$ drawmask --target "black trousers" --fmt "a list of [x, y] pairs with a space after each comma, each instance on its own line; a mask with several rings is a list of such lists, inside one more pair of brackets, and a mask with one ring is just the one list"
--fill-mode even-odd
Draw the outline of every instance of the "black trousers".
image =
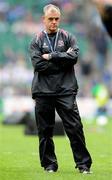
[[73, 153], [74, 160], [76, 165], [76, 168], [82, 168], [86, 167], [90, 168], [92, 161], [91, 157], [86, 147], [85, 139], [83, 129], [83, 127], [79, 113], [76, 101], [76, 97], [73, 95], [67, 95], [65, 96], [53, 96], [37, 97], [36, 100], [35, 113], [37, 126], [38, 130], [39, 140], [39, 152], [41, 165], [42, 167], [46, 167], [49, 165], [54, 163], [54, 164], [58, 166], [58, 164], [55, 152], [55, 148], [53, 140], [53, 131], [55, 123], [55, 108], [62, 120], [65, 131], [70, 141], [71, 148]]

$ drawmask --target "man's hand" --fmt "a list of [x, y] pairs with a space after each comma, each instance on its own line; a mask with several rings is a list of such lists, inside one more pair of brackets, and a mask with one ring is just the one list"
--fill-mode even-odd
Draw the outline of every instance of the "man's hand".
[[73, 48], [70, 47], [67, 51], [67, 53], [69, 53], [73, 51]]
[[43, 54], [42, 56], [45, 60], [49, 60], [50, 58], [49, 59], [49, 54]]

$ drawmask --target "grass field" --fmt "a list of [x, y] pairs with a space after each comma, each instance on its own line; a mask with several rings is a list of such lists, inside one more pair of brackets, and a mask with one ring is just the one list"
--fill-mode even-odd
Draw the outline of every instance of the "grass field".
[[93, 162], [92, 168], [93, 174], [89, 175], [80, 174], [74, 167], [75, 166], [73, 160], [71, 151], [68, 140], [65, 136], [63, 137], [55, 136], [54, 138], [56, 149], [57, 159], [58, 157], [59, 168], [58, 172], [54, 173], [50, 173], [44, 172], [39, 163], [38, 152], [38, 138], [35, 136], [24, 136], [24, 126], [18, 125], [20, 126], [6, 126], [0, 125], [0, 180], [84, 180], [107, 180], [112, 178], [112, 119], [105, 127], [100, 127], [94, 123], [95, 124], [88, 124], [84, 122], [84, 129], [88, 148], [92, 156]]

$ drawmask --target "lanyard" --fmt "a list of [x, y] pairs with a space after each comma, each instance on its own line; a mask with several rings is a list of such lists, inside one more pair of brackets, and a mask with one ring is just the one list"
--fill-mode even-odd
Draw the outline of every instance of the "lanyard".
[[56, 48], [59, 34], [59, 28], [58, 31], [57, 31], [54, 45], [54, 49], [53, 47], [50, 40], [48, 35], [46, 31], [44, 31], [45, 34], [50, 48], [52, 53], [53, 52], [57, 49]]

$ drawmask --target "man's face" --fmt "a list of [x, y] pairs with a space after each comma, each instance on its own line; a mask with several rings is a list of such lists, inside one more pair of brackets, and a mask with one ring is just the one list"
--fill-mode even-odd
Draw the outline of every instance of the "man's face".
[[60, 13], [57, 11], [49, 11], [45, 14], [44, 19], [44, 24], [47, 32], [50, 33], [56, 32], [58, 28], [60, 21]]

